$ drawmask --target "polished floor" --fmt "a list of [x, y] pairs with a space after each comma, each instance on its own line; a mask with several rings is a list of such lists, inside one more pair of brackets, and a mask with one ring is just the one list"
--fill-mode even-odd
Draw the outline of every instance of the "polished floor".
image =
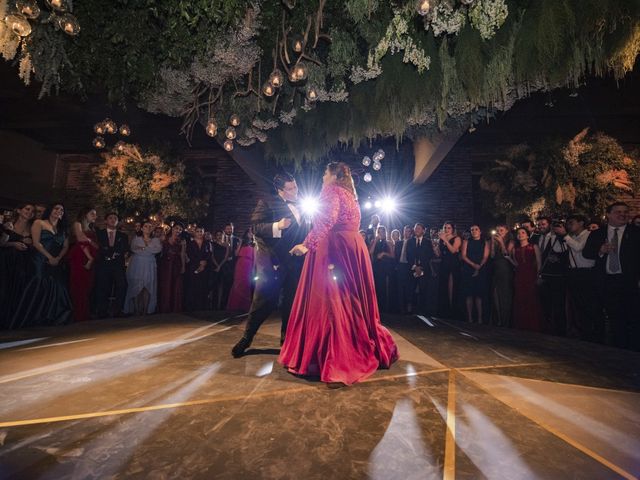
[[191, 316], [171, 315], [90, 322], [86, 324], [0, 333], [0, 479], [116, 479], [120, 478], [181, 479], [442, 479], [628, 479], [640, 477], [640, 354], [575, 341], [426, 317], [384, 317], [399, 347], [402, 360], [354, 387], [331, 390], [319, 382], [290, 376], [277, 363], [279, 323], [274, 319], [265, 324], [248, 355], [239, 359], [230, 358], [229, 349], [241, 335], [243, 319], [212, 314]]

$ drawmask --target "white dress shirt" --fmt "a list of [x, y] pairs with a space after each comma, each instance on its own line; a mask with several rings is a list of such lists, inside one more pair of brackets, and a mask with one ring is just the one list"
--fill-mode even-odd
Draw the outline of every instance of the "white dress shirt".
[[590, 232], [586, 229], [575, 236], [568, 235], [564, 237], [565, 242], [570, 249], [569, 262], [571, 268], [592, 268], [595, 264], [595, 260], [586, 259], [582, 254], [582, 252], [589, 236]]

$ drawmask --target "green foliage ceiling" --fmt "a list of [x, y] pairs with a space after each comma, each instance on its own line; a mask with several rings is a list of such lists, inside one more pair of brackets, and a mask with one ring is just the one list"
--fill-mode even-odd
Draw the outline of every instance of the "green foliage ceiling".
[[[19, 47], [7, 29], [0, 27], [0, 54], [21, 61], [20, 75], [28, 79], [32, 70], [43, 85], [43, 95], [57, 87], [81, 94], [106, 91], [113, 102], [133, 100], [149, 111], [185, 118], [184, 132], [189, 138], [194, 128], [217, 127], [216, 138], [222, 143], [231, 113], [241, 116], [234, 149], [264, 141], [267, 153], [280, 160], [315, 160], [339, 143], [359, 145], [361, 141], [379, 136], [410, 136], [461, 131], [534, 91], [579, 85], [586, 76], [612, 74], [619, 78], [632, 69], [640, 47], [640, 0], [433, 0], [427, 1], [335, 0], [114, 0], [109, 2], [86, 0], [76, 3], [73, 12], [83, 29], [77, 37], [67, 38], [50, 24], [34, 25], [34, 31]], [[262, 92], [274, 65], [286, 75], [282, 86], [270, 98]], [[291, 83], [286, 77], [295, 66], [305, 66], [306, 79]], [[301, 55], [292, 48], [296, 38], [305, 45]], [[11, 13], [12, 5], [0, 0], [0, 9]]]

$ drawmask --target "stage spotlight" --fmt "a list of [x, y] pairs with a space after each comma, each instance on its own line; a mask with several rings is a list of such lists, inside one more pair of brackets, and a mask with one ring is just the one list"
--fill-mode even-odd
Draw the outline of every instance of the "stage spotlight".
[[376, 208], [380, 208], [382, 204], [380, 200], [376, 200], [374, 203], [374, 205]]
[[396, 203], [395, 200], [389, 197], [387, 197], [383, 199], [382, 204], [382, 208], [383, 212], [387, 213], [391, 213], [395, 211], [396, 207]]
[[366, 201], [364, 204], [364, 209], [368, 210], [372, 208], [372, 203], [370, 201]]
[[318, 199], [311, 197], [307, 197], [300, 199], [299, 203], [302, 213], [308, 216], [313, 216], [319, 209], [319, 204]]

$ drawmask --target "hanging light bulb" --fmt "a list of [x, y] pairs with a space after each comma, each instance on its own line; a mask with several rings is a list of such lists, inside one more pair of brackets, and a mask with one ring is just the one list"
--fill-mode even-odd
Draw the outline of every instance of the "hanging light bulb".
[[303, 39], [300, 35], [296, 35], [292, 38], [292, 42], [291, 44], [293, 51], [297, 53], [301, 53], [303, 49]]
[[236, 138], [236, 131], [234, 127], [230, 126], [225, 130], [225, 134], [226, 138], [232, 140]]
[[234, 144], [232, 140], [231, 139], [228, 139], [224, 142], [223, 146], [226, 151], [232, 151], [234, 147]]
[[372, 176], [370, 172], [366, 172], [363, 178], [366, 183], [367, 181], [367, 183], [372, 181]]
[[79, 34], [80, 30], [80, 26], [78, 21], [75, 16], [69, 13], [65, 13], [58, 18], [58, 23], [60, 28], [67, 34], [71, 36], [75, 36]]
[[367, 167], [371, 165], [371, 158], [369, 156], [365, 156], [364, 158], [363, 156], [362, 162], [363, 166]]
[[380, 163], [384, 158], [384, 152], [380, 150], [379, 150], [375, 152], [372, 157], [374, 163]]
[[385, 153], [383, 149], [379, 149], [378, 151], [380, 159], [381, 160], [383, 160], [385, 157]]
[[280, 70], [276, 69], [270, 74], [268, 82], [275, 88], [279, 88], [283, 84], [284, 80], [283, 74]]
[[124, 124], [123, 124], [119, 127], [119, 131], [120, 135], [127, 137], [128, 136], [131, 134], [131, 131], [128, 125]]
[[306, 98], [311, 102], [315, 102], [318, 98], [318, 94], [316, 89], [314, 88], [316, 87], [309, 87], [307, 91]]
[[236, 114], [232, 114], [229, 120], [229, 122], [230, 124], [235, 127], [239, 126], [241, 122], [240, 121], [240, 117]]
[[122, 141], [118, 141], [115, 145], [114, 148], [114, 152], [119, 153], [120, 153], [124, 152], [126, 143]]
[[105, 147], [105, 140], [102, 136], [98, 136], [94, 138], [92, 143], [95, 148], [101, 149]]
[[26, 18], [31, 19], [36, 19], [40, 14], [40, 9], [35, 0], [16, 0], [16, 7], [20, 13], [22, 13]]
[[297, 79], [299, 81], [306, 79], [307, 75], [307, 69], [303, 66], [305, 65], [299, 65], [294, 68], [294, 72]]
[[273, 96], [275, 92], [275, 88], [269, 83], [268, 82], [263, 85], [262, 90], [263, 94], [268, 97], [272, 97]]
[[117, 126], [115, 122], [109, 118], [107, 118], [101, 123], [103, 123], [105, 130], [106, 133], [110, 134], [114, 134], [117, 130]]
[[52, 9], [58, 12], [65, 12], [67, 9], [67, 4], [65, 0], [46, 0], [46, 4]]
[[96, 133], [99, 135], [101, 135], [105, 133], [105, 127], [103, 122], [98, 122], [100, 123], [96, 123], [93, 128], [95, 133]]
[[296, 74], [295, 69], [294, 68], [290, 73], [288, 78], [289, 78], [290, 83], [296, 83], [300, 80], [299, 79]]
[[378, 171], [382, 168], [382, 166], [380, 162], [374, 162], [372, 166], [373, 170]]
[[19, 13], [8, 15], [5, 19], [5, 23], [11, 30], [14, 34], [21, 37], [25, 37], [31, 34], [32, 29], [30, 24], [26, 17]]
[[423, 16], [427, 15], [430, 9], [430, 0], [418, 0], [417, 9], [418, 14], [422, 16]]
[[217, 133], [217, 125], [215, 121], [216, 120], [210, 119], [207, 124], [205, 130], [207, 135], [211, 137], [215, 137]]

